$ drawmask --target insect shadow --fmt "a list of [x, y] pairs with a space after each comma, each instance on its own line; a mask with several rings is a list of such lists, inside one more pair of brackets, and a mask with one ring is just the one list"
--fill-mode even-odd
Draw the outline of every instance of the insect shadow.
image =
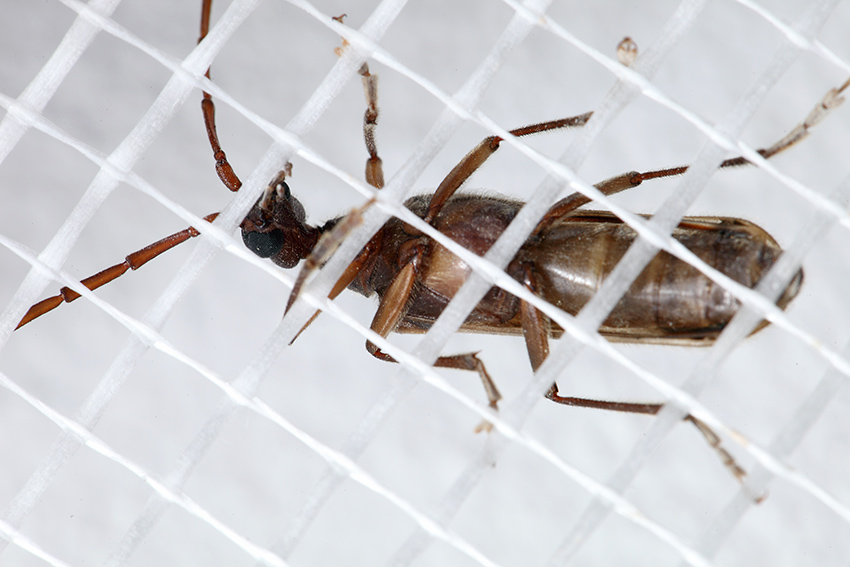
[[[471, 272], [467, 264], [421, 231], [394, 217], [384, 224], [351, 262], [328, 296], [333, 299], [347, 288], [367, 296], [377, 295], [380, 301], [370, 328], [378, 334], [427, 332]], [[578, 192], [559, 200], [548, 210], [507, 267], [505, 272], [530, 292], [575, 316], [595, 293], [638, 236], [633, 229], [609, 212], [580, 209], [591, 200]], [[711, 345], [741, 306], [732, 294], [687, 263], [661, 250], [637, 277], [597, 331], [611, 341], [697, 346]], [[355, 212], [314, 227], [306, 222], [306, 211], [287, 185], [288, 169], [277, 175], [241, 223], [242, 240], [252, 252], [288, 270], [307, 260], [296, 281], [286, 310], [293, 304], [308, 274], [322, 265], [360, 218]], [[457, 192], [465, 182], [498, 149], [503, 138], [491, 135], [475, 147], [447, 174], [434, 193], [411, 197], [404, 206], [438, 231], [478, 255], [484, 255], [524, 205], [518, 200]], [[767, 231], [744, 219], [708, 216], [683, 218], [671, 235], [703, 261], [742, 285], [754, 288], [783, 251]], [[532, 368], [535, 372], [548, 356], [550, 339], [563, 335], [563, 330], [536, 307], [498, 287], [491, 288], [467, 317], [460, 330], [473, 333], [523, 335]], [[377, 79], [365, 63], [360, 70], [366, 98], [363, 132], [367, 153], [365, 180], [377, 189], [383, 188], [383, 168], [375, 139], [378, 111]], [[81, 281], [92, 291], [200, 233], [192, 226], [128, 255], [124, 261]], [[840, 95], [850, 84], [850, 80], [830, 91], [786, 137], [757, 152], [766, 160], [802, 141], [817, 122], [844, 100]], [[215, 107], [210, 94], [203, 92], [202, 111], [219, 178], [233, 192], [242, 186], [220, 145], [215, 123]], [[657, 414], [664, 404], [595, 400], [561, 395], [556, 384], [552, 384], [545, 397], [563, 405], [645, 414]], [[478, 372], [491, 407], [497, 409], [501, 395], [476, 352], [439, 356], [433, 366]], [[683, 174], [688, 166], [640, 172], [627, 172], [594, 185], [607, 196], [637, 187], [645, 181]], [[593, 114], [588, 113], [513, 129], [510, 134], [517, 137], [584, 126]], [[80, 295], [64, 286], [59, 293], [32, 306], [17, 328], [66, 302], [74, 301]], [[739, 480], [747, 474], [721, 446], [719, 436], [690, 414], [685, 418], [696, 426]], [[801, 269], [790, 279], [776, 304], [784, 309], [798, 293], [804, 277]], [[211, 0], [204, 0], [200, 40], [208, 34]], [[369, 341], [366, 350], [381, 361], [396, 361]], [[747, 165], [750, 161], [740, 156], [722, 162], [721, 168]], [[204, 218], [211, 223], [217, 212]], [[763, 320], [753, 333], [768, 324]]]

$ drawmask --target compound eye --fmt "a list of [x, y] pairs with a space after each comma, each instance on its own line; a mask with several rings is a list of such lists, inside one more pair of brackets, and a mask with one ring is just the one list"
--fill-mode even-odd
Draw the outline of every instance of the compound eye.
[[285, 236], [282, 230], [276, 229], [269, 232], [243, 232], [242, 236], [245, 246], [259, 257], [264, 258], [269, 258], [279, 253], [282, 248], [285, 241]]

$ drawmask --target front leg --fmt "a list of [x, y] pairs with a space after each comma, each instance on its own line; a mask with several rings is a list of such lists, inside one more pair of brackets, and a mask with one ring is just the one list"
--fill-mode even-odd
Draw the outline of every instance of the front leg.
[[[383, 337], [387, 337], [390, 333], [396, 329], [408, 311], [412, 296], [420, 263], [421, 253], [417, 252], [411, 261], [407, 263], [395, 278], [382, 298], [379, 306], [371, 325], [371, 329]], [[481, 380], [487, 396], [489, 404], [493, 409], [498, 410], [497, 402], [501, 399], [501, 395], [492, 379], [475, 352], [455, 355], [441, 356], [433, 363], [435, 367], [459, 369], [477, 372]], [[394, 358], [380, 350], [378, 346], [368, 340], [366, 346], [368, 352], [378, 359], [388, 362], [397, 362]], [[482, 424], [478, 429], [490, 429]]]

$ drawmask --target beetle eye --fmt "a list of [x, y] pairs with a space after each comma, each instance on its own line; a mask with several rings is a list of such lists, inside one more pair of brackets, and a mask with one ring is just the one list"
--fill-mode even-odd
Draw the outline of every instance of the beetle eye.
[[283, 231], [278, 229], [267, 232], [243, 232], [242, 237], [246, 247], [261, 258], [268, 258], [277, 254], [282, 249], [285, 239]]

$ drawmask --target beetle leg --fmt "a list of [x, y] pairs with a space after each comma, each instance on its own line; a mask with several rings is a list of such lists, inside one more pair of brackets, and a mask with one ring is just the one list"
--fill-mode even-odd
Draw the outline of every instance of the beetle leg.
[[[549, 318], [537, 308], [521, 299], [520, 306], [521, 324], [532, 368], [535, 373], [549, 355], [549, 337], [551, 333], [551, 326]], [[618, 402], [559, 396], [557, 384], [553, 383], [546, 394], [547, 398], [557, 403], [577, 407], [584, 407], [632, 413], [656, 414], [664, 404], [652, 403], [634, 403]], [[525, 264], [523, 285], [531, 292], [537, 294], [533, 267]]]
[[383, 188], [384, 184], [382, 161], [378, 154], [375, 138], [375, 132], [379, 112], [377, 104], [378, 97], [377, 76], [370, 73], [368, 66], [365, 62], [360, 69], [367, 105], [364, 115], [364, 139], [367, 150], [370, 156], [366, 161], [365, 178], [369, 184], [379, 189]]
[[[546, 213], [535, 229], [534, 234], [539, 234], [546, 231], [552, 224], [567, 216], [578, 208], [590, 202], [590, 198], [579, 192], [575, 192], [555, 203]], [[633, 171], [610, 178], [593, 186], [607, 196], [635, 187], [642, 182], [639, 172]]]
[[[351, 211], [329, 232], [323, 236], [306, 259], [296, 279], [284, 313], [288, 312], [300, 293], [301, 288], [309, 275], [328, 260], [351, 231], [362, 223], [362, 213], [373, 204], [374, 199], [370, 199], [363, 205]], [[378, 97], [377, 76], [370, 73], [368, 65], [364, 63], [359, 70], [362, 80], [367, 106], [364, 116], [364, 140], [369, 156], [366, 163], [365, 176], [367, 183], [380, 190], [384, 184], [382, 161], [378, 154], [375, 138], [375, 132], [379, 113], [377, 103]], [[361, 254], [349, 266], [334, 288], [328, 298], [333, 299], [351, 283], [361, 270], [365, 261], [371, 255], [371, 241]], [[293, 341], [318, 317], [318, 310], [298, 333]], [[215, 132], [213, 122], [211, 131], [208, 124], [208, 131]]]
[[[520, 306], [521, 324], [532, 368], [535, 373], [549, 355], [549, 338], [551, 331], [551, 326], [549, 318], [537, 308], [521, 299]], [[560, 404], [578, 407], [585, 407], [633, 413], [655, 414], [659, 411], [663, 404], [626, 403], [559, 396], [557, 384], [553, 383], [545, 395], [549, 399]], [[537, 294], [532, 265], [523, 266], [524, 274], [524, 286], [530, 291]]]
[[[769, 159], [797, 144], [809, 135], [812, 128], [822, 121], [827, 114], [842, 104], [844, 100], [842, 93], [850, 87], [850, 78], [839, 87], [831, 89], [813, 108], [804, 120], [794, 127], [789, 134], [769, 147], [757, 149], [756, 152], [765, 159]], [[634, 171], [622, 174], [593, 185], [607, 196], [636, 187], [648, 180], [672, 177], [683, 174], [688, 170], [689, 165], [642, 172]], [[589, 198], [577, 192], [557, 202], [548, 212], [537, 228], [538, 233], [551, 224], [581, 206], [590, 202]], [[740, 156], [724, 160], [718, 168], [728, 168], [752, 164], [747, 158]]]
[[[521, 326], [533, 372], [535, 373], [549, 355], [549, 337], [551, 333], [551, 324], [549, 318], [535, 307], [524, 300], [520, 300]], [[524, 279], [523, 283], [526, 288], [533, 293], [538, 294], [534, 280], [532, 265], [523, 265]]]
[[[660, 403], [637, 403], [606, 401], [571, 397], [563, 397], [558, 394], [557, 384], [553, 384], [545, 396], [549, 399], [564, 405], [579, 407], [652, 415], [657, 414], [664, 405]], [[692, 423], [716, 452], [724, 465], [742, 485], [747, 474], [745, 469], [739, 465], [732, 455], [722, 446], [722, 441], [719, 435], [706, 424], [689, 414], [682, 419]], [[752, 495], [757, 504], [764, 497], [761, 495]]]
[[[706, 424], [691, 415], [687, 415], [684, 419], [691, 422], [700, 432], [704, 437], [710, 446], [716, 451], [723, 463], [739, 482], [743, 483], [747, 473], [735, 460], [732, 456], [722, 445], [721, 438]], [[764, 496], [755, 495], [756, 504], [760, 502]]]
[[664, 404], [658, 403], [648, 403], [620, 402], [560, 396], [557, 384], [553, 384], [546, 394], [547, 398], [557, 403], [574, 407], [580, 407], [641, 414], [654, 415], [658, 413]]
[[[373, 251], [373, 243], [371, 240], [364, 249], [345, 270], [328, 295], [328, 299], [333, 300], [353, 282], [355, 278], [359, 275]], [[304, 280], [300, 275], [307, 270], [302, 270], [290, 296], [288, 304], [284, 314], [289, 310], [302, 285]], [[317, 310], [302, 327], [290, 342], [291, 345], [312, 323], [317, 318], [321, 311]]]
[[[549, 355], [549, 338], [551, 331], [550, 319], [537, 308], [521, 299], [520, 304], [521, 326], [532, 368], [535, 373]], [[563, 405], [651, 415], [657, 414], [665, 404], [659, 403], [646, 403], [620, 402], [560, 396], [557, 383], [553, 383], [545, 395], [548, 399]], [[747, 472], [737, 463], [732, 455], [723, 447], [721, 438], [705, 423], [689, 414], [682, 419], [692, 423], [716, 452], [725, 466], [739, 482], [743, 483]], [[533, 266], [524, 264], [523, 269], [524, 274], [523, 285], [531, 292], [537, 294]], [[757, 503], [762, 496], [754, 496]]]
[[[498, 136], [491, 136], [486, 138], [463, 158], [449, 173], [443, 180], [432, 197], [427, 213], [424, 218], [425, 222], [430, 223], [439, 213], [445, 203], [476, 170], [494, 153], [499, 149], [502, 138]], [[535, 124], [511, 130], [510, 134], [519, 137], [560, 129], [574, 127], [582, 127], [589, 119], [593, 112], [589, 112], [584, 114], [557, 120]]]
[[[386, 337], [395, 329], [406, 313], [408, 304], [408, 300], [412, 292], [415, 281], [416, 271], [416, 260], [406, 265], [398, 274], [392, 282], [381, 300], [371, 324], [371, 329], [382, 337]], [[382, 352], [372, 341], [367, 341], [366, 347], [370, 354], [382, 360], [390, 362], [397, 362], [393, 358]]]
[[[478, 373], [487, 396], [490, 407], [498, 411], [498, 401], [502, 399], [502, 396], [486, 369], [482, 361], [478, 358], [477, 353], [463, 353], [463, 354], [440, 356], [434, 363], [434, 367], [448, 368], [462, 370], [474, 371]], [[476, 431], [489, 430], [490, 428], [489, 424], [485, 421], [475, 429]]]
[[[374, 203], [373, 198], [357, 208], [352, 210], [335, 225], [330, 231], [324, 232], [304, 262], [293, 285], [285, 310], [284, 315], [288, 312], [300, 294], [301, 288], [311, 274], [329, 260], [350, 232], [362, 223], [362, 213]], [[364, 260], [372, 251], [371, 240], [353, 263], [356, 264], [361, 256]], [[341, 293], [341, 289], [335, 293]], [[351, 268], [351, 264], [346, 272]]]
[[[371, 325], [371, 329], [383, 337], [386, 337], [395, 330], [407, 311], [410, 296], [413, 291], [418, 265], [418, 257], [414, 256], [405, 266], [393, 281], [382, 299]], [[435, 367], [474, 371], [478, 373], [488, 398], [489, 405], [494, 409], [498, 409], [497, 402], [501, 399], [501, 395], [481, 360], [477, 356], [476, 352], [455, 355], [441, 356], [433, 363]], [[380, 350], [378, 346], [368, 340], [366, 346], [368, 352], [378, 359], [388, 362], [397, 362], [394, 358]], [[476, 428], [477, 432], [483, 429], [489, 430], [490, 426], [485, 422]]]

